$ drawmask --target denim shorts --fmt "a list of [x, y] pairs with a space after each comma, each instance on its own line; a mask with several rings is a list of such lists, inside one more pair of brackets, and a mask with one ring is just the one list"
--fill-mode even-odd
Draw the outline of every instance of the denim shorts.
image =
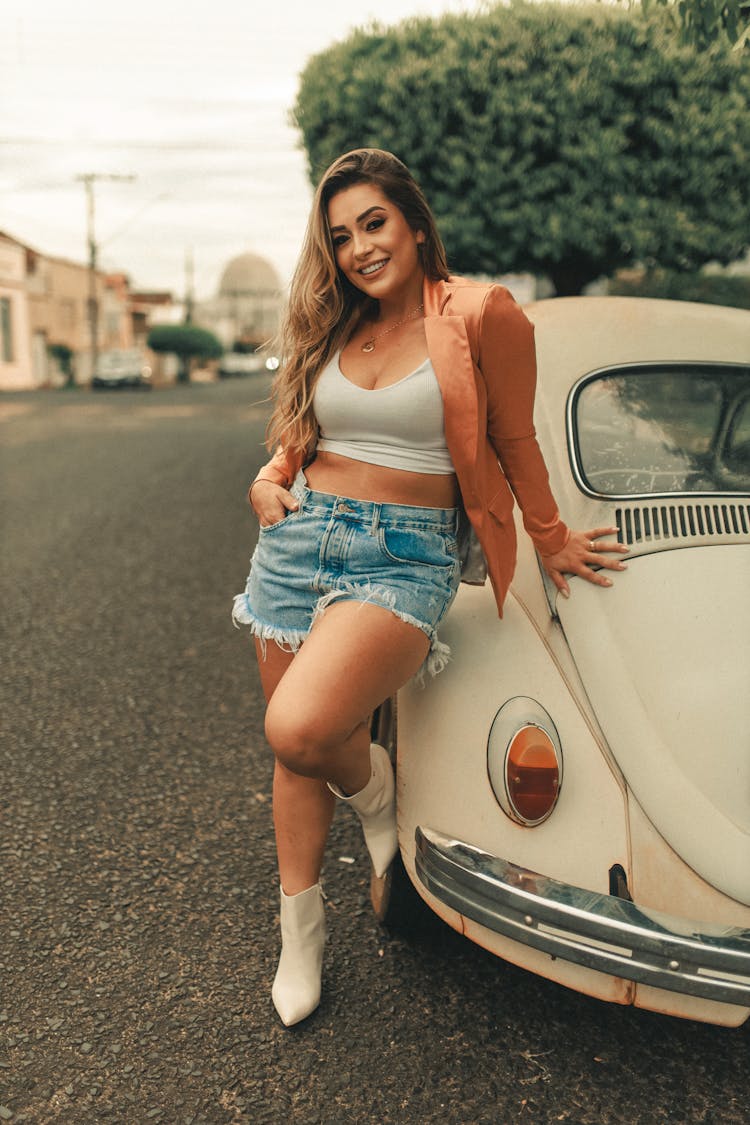
[[430, 640], [430, 650], [422, 670], [434, 675], [442, 669], [450, 656], [448, 646], [438, 640], [437, 630], [455, 596], [460, 579], [457, 542], [458, 510], [378, 503], [308, 490], [303, 472], [299, 473], [290, 490], [300, 506], [280, 521], [261, 529], [244, 592], [234, 598], [233, 621], [238, 625], [247, 625], [263, 644], [270, 639], [286, 650], [296, 652], [316, 620], [333, 600], [366, 602], [382, 606], [403, 620], [420, 628]]

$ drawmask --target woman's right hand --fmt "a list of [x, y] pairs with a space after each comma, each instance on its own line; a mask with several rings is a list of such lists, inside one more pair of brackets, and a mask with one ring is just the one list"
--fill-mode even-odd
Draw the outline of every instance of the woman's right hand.
[[254, 482], [248, 492], [248, 500], [256, 514], [262, 528], [283, 521], [288, 511], [296, 511], [299, 506], [298, 501], [290, 491], [271, 481], [262, 479]]

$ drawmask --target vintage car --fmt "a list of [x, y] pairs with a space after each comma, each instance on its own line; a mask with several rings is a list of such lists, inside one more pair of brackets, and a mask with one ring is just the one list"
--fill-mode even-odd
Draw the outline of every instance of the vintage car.
[[424, 688], [412, 682], [375, 716], [377, 732], [397, 756], [400, 855], [382, 881], [372, 877], [372, 904], [386, 925], [405, 920], [413, 887], [436, 914], [472, 941], [515, 964], [594, 997], [727, 1026], [743, 1024], [750, 1004], [750, 313], [722, 307], [646, 299], [591, 297], [541, 301], [526, 308], [536, 328], [539, 375], [536, 426], [565, 522], [581, 529], [615, 525], [629, 550], [628, 567], [607, 590], [573, 577], [568, 601], [549, 582], [519, 521], [519, 566], [500, 622], [489, 586], [462, 587], [441, 634], [454, 653], [446, 670]]

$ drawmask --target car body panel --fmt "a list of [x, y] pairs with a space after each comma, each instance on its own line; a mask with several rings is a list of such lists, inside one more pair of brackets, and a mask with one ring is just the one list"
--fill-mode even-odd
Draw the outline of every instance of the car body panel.
[[748, 696], [747, 648], [750, 635], [750, 545], [682, 550], [632, 559], [627, 577], [603, 595], [588, 583], [574, 582], [570, 600], [561, 599], [557, 611], [598, 720], [627, 782], [654, 824], [679, 855], [712, 885], [737, 900], [750, 906], [750, 747], [745, 709], [738, 704]]
[[[520, 604], [509, 598], [501, 629], [488, 603], [488, 588], [469, 587], [447, 620], [442, 634], [452, 651], [452, 661], [436, 680], [422, 688], [412, 683], [400, 694], [398, 720], [399, 783], [399, 829], [402, 839], [412, 841], [418, 823], [429, 823], [432, 827], [491, 851], [502, 831], [505, 858], [592, 890], [606, 891], [612, 864], [628, 864], [628, 838], [624, 811], [625, 787], [601, 751], [597, 731], [590, 725], [588, 712], [574, 699], [551, 653], [540, 647], [537, 633]], [[486, 753], [488, 733], [497, 712], [508, 699], [531, 694], [529, 683], [538, 685], [533, 697], [552, 715], [566, 752], [564, 781], [553, 817], [532, 831], [512, 822], [501, 812], [488, 781]], [[471, 649], [480, 649], [484, 660], [472, 663], [472, 682], [466, 682], [462, 670], [470, 661]], [[594, 868], [591, 862], [592, 853], [602, 857]], [[579, 815], [582, 800], [587, 810], [586, 818]], [[471, 800], [459, 799], [470, 792]]]

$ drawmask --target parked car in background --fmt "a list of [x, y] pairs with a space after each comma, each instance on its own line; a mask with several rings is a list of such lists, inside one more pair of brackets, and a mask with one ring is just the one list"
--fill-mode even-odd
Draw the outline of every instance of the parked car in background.
[[219, 359], [218, 373], [221, 378], [235, 377], [259, 373], [265, 370], [265, 357], [258, 353], [249, 353], [227, 352]]
[[501, 622], [489, 587], [462, 587], [443, 627], [453, 656], [445, 672], [423, 688], [411, 682], [375, 716], [375, 732], [397, 756], [400, 855], [384, 879], [372, 879], [373, 904], [382, 921], [396, 924], [408, 916], [413, 888], [446, 923], [504, 959], [593, 997], [733, 1027], [750, 1015], [750, 383], [750, 312], [683, 302], [601, 297], [546, 300], [526, 308], [536, 330], [539, 371], [536, 424], [555, 493], [566, 521], [576, 527], [616, 526], [629, 551], [628, 567], [606, 591], [573, 577], [567, 601], [546, 577], [519, 520], [519, 562]]
[[96, 389], [150, 389], [152, 372], [150, 366], [146, 364], [141, 353], [136, 349], [123, 349], [104, 352], [99, 354], [92, 379], [92, 387]]

